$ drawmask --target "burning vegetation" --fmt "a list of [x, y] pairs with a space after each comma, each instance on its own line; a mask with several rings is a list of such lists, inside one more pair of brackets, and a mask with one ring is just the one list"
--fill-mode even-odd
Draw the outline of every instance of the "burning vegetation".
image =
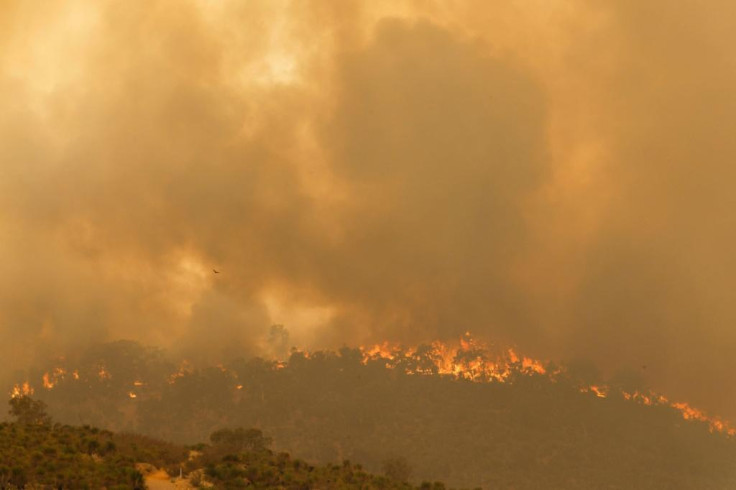
[[[635, 384], [597, 379], [579, 365], [558, 365], [526, 357], [511, 349], [495, 349], [465, 335], [455, 343], [436, 342], [411, 348], [387, 343], [335, 352], [292, 350], [288, 360], [240, 359], [214, 366], [196, 366], [189, 361], [170, 362], [161, 351], [125, 341], [98, 346], [74, 358], [66, 358], [43, 370], [28, 373], [27, 381], [13, 387], [13, 395], [33, 393], [52, 407], [54, 418], [66, 423], [93, 424], [113, 430], [135, 431], [176, 442], [193, 443], [224, 426], [258, 427], [273, 437], [275, 446], [311, 461], [332, 462], [347, 459], [363, 462], [369, 470], [378, 471], [385, 460], [404, 456], [418, 479], [447, 481], [452, 486], [496, 488], [524, 473], [526, 481], [515, 488], [532, 488], [540, 482], [558, 478], [558, 488], [590, 488], [592, 475], [608, 474], [611, 484], [626, 484], [625, 477], [652, 478], [652, 488], [661, 488], [666, 475], [673, 475], [695, 488], [707, 488], [712, 478], [730, 478], [726, 458], [736, 458], [733, 428], [724, 421]], [[652, 467], [641, 467], [642, 458], [650, 461], [658, 477], [652, 476]]]
[[[377, 364], [392, 370], [398, 370], [408, 375], [438, 376], [481, 383], [512, 383], [521, 376], [541, 376], [554, 383], [571, 375], [567, 368], [525, 356], [520, 356], [511, 348], [493, 354], [490, 347], [473, 339], [470, 333], [466, 333], [455, 345], [438, 341], [409, 348], [387, 342], [370, 346], [363, 346], [358, 349], [362, 365]], [[736, 435], [736, 429], [727, 421], [715, 416], [711, 416], [685, 402], [669, 400], [666, 396], [644, 388], [628, 391], [622, 388], [614, 389], [605, 384], [589, 384], [580, 381], [578, 388], [581, 393], [591, 393], [600, 398], [616, 396], [628, 401], [648, 406], [666, 406], [679, 411], [684, 419], [707, 423], [711, 431], [721, 432], [731, 436]], [[40, 388], [51, 390], [63, 381], [90, 381], [90, 377], [80, 378], [79, 369], [68, 371], [66, 367], [56, 366], [42, 374]], [[195, 374], [194, 364], [185, 359], [180, 362], [177, 370], [166, 377], [168, 383], [173, 384]], [[28, 381], [13, 385], [11, 396], [32, 395], [36, 388]], [[147, 383], [140, 379], [134, 379], [129, 386], [128, 397], [132, 399], [138, 398], [138, 393]], [[103, 362], [96, 365], [96, 381], [104, 382], [113, 378]], [[324, 352], [311, 353], [307, 351], [292, 349], [292, 357], [302, 357], [306, 359], [323, 356]], [[216, 368], [228, 377], [238, 381], [238, 373], [219, 363]], [[288, 362], [270, 361], [273, 369], [280, 370], [288, 366]], [[237, 382], [234, 389], [243, 390], [243, 384]]]
[[[550, 382], [556, 382], [561, 378], [570, 374], [565, 367], [555, 366], [550, 367], [550, 363], [524, 356], [520, 357], [513, 349], [508, 349], [500, 355], [490, 356], [488, 347], [475, 341], [467, 332], [455, 347], [441, 342], [406, 349], [396, 344], [385, 343], [368, 348], [362, 347], [363, 362], [384, 362], [387, 367], [394, 369], [401, 369], [408, 374], [431, 375], [444, 375], [477, 382], [512, 382], [517, 376], [546, 376]], [[663, 395], [650, 390], [627, 391], [623, 389], [616, 390], [607, 385], [587, 384], [583, 383], [578, 387], [582, 393], [591, 393], [600, 398], [618, 396], [628, 401], [649, 406], [656, 405], [664, 405], [678, 410], [685, 420], [694, 420], [707, 423], [712, 431], [722, 432], [731, 436], [736, 435], [736, 431], [729, 422], [718, 417], [710, 416], [685, 402], [671, 401]]]

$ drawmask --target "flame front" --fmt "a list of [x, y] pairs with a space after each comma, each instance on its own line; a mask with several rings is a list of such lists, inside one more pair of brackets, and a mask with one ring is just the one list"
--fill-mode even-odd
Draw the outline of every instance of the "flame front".
[[[466, 333], [460, 340], [456, 347], [442, 342], [436, 341], [429, 345], [405, 349], [398, 345], [392, 345], [387, 342], [368, 347], [360, 347], [364, 364], [373, 361], [385, 361], [387, 366], [392, 368], [401, 367], [409, 374], [431, 374], [450, 375], [459, 379], [483, 382], [493, 381], [504, 382], [516, 371], [528, 375], [548, 375], [547, 369], [541, 361], [524, 356], [520, 357], [513, 349], [508, 349], [494, 358], [490, 357], [489, 350]], [[414, 361], [408, 363], [403, 361]]]
[[513, 349], [508, 349], [495, 359], [490, 358], [488, 349], [466, 333], [460, 340], [458, 346], [452, 346], [442, 342], [436, 341], [429, 345], [405, 349], [398, 345], [392, 345], [387, 342], [368, 347], [361, 347], [364, 365], [370, 361], [385, 361], [386, 367], [401, 368], [409, 374], [429, 374], [450, 375], [456, 378], [482, 382], [495, 381], [504, 382], [515, 372], [531, 375], [546, 375], [547, 371], [542, 362], [525, 356], [519, 357]]
[[[437, 374], [477, 382], [510, 382], [514, 373], [526, 376], [547, 376], [553, 383], [564, 370], [550, 371], [542, 361], [524, 356], [520, 356], [511, 348], [494, 358], [490, 357], [488, 348], [474, 339], [466, 332], [455, 347], [437, 340], [428, 346], [404, 348], [397, 344], [383, 343], [360, 348], [364, 364], [374, 361], [382, 361], [388, 368], [401, 369], [407, 374], [426, 375]], [[736, 435], [736, 430], [729, 422], [717, 417], [711, 417], [704, 412], [683, 402], [671, 402], [667, 397], [652, 391], [645, 393], [636, 391], [632, 393], [612, 390], [608, 385], [598, 385], [580, 386], [581, 393], [591, 393], [598, 398], [605, 399], [617, 393], [627, 400], [649, 406], [664, 405], [679, 411], [683, 419], [707, 423], [711, 431], [721, 432], [731, 436]]]
[[[466, 333], [454, 344], [437, 341], [409, 348], [387, 342], [359, 348], [362, 364], [378, 363], [389, 369], [398, 370], [410, 375], [423, 375], [448, 376], [455, 379], [481, 383], [514, 383], [522, 377], [543, 377], [554, 384], [568, 374], [566, 370], [527, 356], [520, 355], [513, 349], [497, 350], [493, 355], [493, 350]], [[602, 384], [577, 385], [578, 390], [601, 399], [620, 397], [630, 402], [650, 406], [666, 406], [678, 411], [683, 419], [706, 423], [712, 432], [724, 433], [730, 436], [736, 435], [736, 429], [728, 422], [720, 418], [710, 416], [684, 402], [674, 402], [654, 391], [637, 391], [629, 392]], [[81, 381], [79, 370], [75, 369], [70, 374], [65, 368], [58, 366], [41, 375], [41, 385], [47, 390], [53, 389], [64, 380]], [[150, 389], [145, 388], [152, 380], [134, 379], [131, 386], [126, 388], [128, 398], [133, 399], [150, 396]], [[182, 378], [192, 375], [197, 371], [189, 360], [182, 360], [177, 371], [165, 378], [169, 384], [174, 384]], [[14, 397], [34, 394], [34, 387], [29, 381], [13, 385], [10, 395]], [[112, 380], [113, 376], [104, 365], [98, 364], [93, 372], [100, 381]], [[244, 385], [237, 381], [238, 375], [222, 365], [216, 365], [219, 370], [232, 376], [236, 392], [244, 389]], [[279, 371], [289, 367], [289, 361], [272, 361], [272, 369]], [[314, 357], [314, 353], [296, 350], [294, 352], [307, 359]]]

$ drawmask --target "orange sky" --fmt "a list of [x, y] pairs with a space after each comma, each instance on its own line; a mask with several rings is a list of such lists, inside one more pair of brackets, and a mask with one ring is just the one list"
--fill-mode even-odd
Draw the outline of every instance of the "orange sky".
[[736, 393], [729, 374], [736, 369], [735, 224], [733, 181], [736, 170], [736, 62], [731, 54], [734, 3], [654, 0], [622, 1], [276, 1], [9, 1], [0, 4], [0, 254], [0, 351], [8, 373], [39, 356], [55, 355], [93, 341], [129, 338], [210, 359], [263, 352], [269, 325], [285, 323], [295, 344], [313, 348], [389, 340], [411, 342], [455, 337], [464, 332], [514, 345], [540, 358], [591, 359], [609, 372], [646, 365], [648, 381], [661, 392], [736, 418]]

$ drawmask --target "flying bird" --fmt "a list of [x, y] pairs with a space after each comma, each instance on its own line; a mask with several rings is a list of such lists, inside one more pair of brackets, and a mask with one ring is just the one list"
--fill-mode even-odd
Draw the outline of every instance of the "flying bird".
[[215, 274], [219, 274], [221, 272], [216, 270], [217, 269], [213, 269], [213, 271]]

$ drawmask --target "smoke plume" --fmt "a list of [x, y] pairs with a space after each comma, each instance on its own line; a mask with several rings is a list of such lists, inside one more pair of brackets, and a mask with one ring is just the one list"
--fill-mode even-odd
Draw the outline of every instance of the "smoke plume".
[[0, 7], [0, 303], [3, 372], [98, 341], [130, 338], [205, 360], [271, 352], [270, 325], [285, 324], [288, 342], [312, 348], [391, 340], [412, 343], [457, 337], [465, 331], [551, 359], [589, 359], [608, 371], [639, 369], [658, 390], [734, 418], [736, 399], [728, 374], [736, 368], [736, 323], [735, 196], [736, 63], [730, 52], [735, 40], [729, 21], [736, 9], [730, 2], [662, 1], [404, 2], [155, 0], [145, 2], [76, 0], [67, 2], [6, 1]]

